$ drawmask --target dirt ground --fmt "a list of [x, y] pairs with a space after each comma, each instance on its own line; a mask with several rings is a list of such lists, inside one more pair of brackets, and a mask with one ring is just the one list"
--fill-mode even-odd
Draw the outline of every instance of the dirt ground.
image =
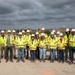
[[67, 63], [66, 62], [64, 63], [63, 64], [56, 61], [54, 63], [50, 63], [50, 61], [46, 60], [45, 64], [44, 62], [41, 62], [37, 60], [36, 61], [35, 63], [31, 63], [29, 60], [25, 60], [25, 63], [24, 63], [21, 61], [18, 63], [17, 64], [15, 59], [14, 62], [10, 62], [10, 61], [6, 63], [4, 58], [3, 60], [2, 58], [2, 62], [0, 64], [0, 75], [75, 75], [75, 64], [70, 65]]

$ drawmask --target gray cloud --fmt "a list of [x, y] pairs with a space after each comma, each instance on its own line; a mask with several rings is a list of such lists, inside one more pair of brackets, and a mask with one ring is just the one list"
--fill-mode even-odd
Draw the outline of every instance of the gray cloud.
[[15, 29], [19, 28], [17, 29], [24, 28], [30, 28], [34, 29], [44, 27], [49, 29], [50, 28], [65, 27], [75, 27], [75, 0], [0, 0], [0, 29], [8, 29], [8, 28], [12, 29], [16, 28]]

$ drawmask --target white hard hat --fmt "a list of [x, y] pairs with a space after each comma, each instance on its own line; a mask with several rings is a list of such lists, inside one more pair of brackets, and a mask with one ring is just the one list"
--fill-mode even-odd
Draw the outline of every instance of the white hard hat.
[[23, 31], [22, 29], [22, 33], [25, 33], [24, 29]]
[[69, 28], [66, 28], [66, 32], [70, 31]]
[[39, 32], [36, 32], [36, 34], [39, 34]]
[[52, 30], [52, 32], [55, 32], [55, 30]]
[[22, 35], [22, 32], [19, 32], [19, 35]]
[[63, 36], [63, 33], [60, 33], [59, 36]]
[[2, 30], [1, 33], [4, 33], [6, 31]]
[[42, 33], [41, 32], [41, 36], [44, 36], [46, 34]]
[[43, 30], [45, 30], [45, 28], [40, 29]]
[[14, 30], [12, 30], [12, 32], [17, 32]]
[[51, 35], [54, 35], [54, 32], [51, 32]]
[[30, 30], [27, 30], [27, 32], [30, 32]]
[[33, 33], [31, 36], [35, 36]]
[[70, 30], [73, 32], [75, 32], [75, 29]]
[[58, 36], [60, 33], [60, 31], [57, 31]]

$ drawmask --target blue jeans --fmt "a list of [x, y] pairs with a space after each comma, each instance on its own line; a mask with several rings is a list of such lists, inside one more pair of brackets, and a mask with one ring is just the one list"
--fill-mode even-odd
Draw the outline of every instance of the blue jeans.
[[22, 59], [21, 58], [21, 56], [23, 61], [24, 59], [24, 48], [19, 48], [18, 51], [18, 60]]
[[42, 55], [44, 60], [46, 57], [46, 48], [39, 48], [40, 54], [40, 59], [42, 59]]
[[62, 60], [64, 63], [64, 50], [58, 50], [58, 59]]
[[74, 60], [74, 55], [75, 47], [70, 47], [70, 59], [72, 63]]
[[34, 60], [35, 60], [35, 50], [30, 50], [31, 59]]
[[55, 53], [56, 55], [55, 51], [56, 53], [55, 49], [50, 49], [50, 57], [51, 59], [55, 59], [56, 57], [56, 56]]

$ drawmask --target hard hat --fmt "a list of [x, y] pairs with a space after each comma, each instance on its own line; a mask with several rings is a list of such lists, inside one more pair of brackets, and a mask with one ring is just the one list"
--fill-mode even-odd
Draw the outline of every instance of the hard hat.
[[66, 28], [66, 32], [70, 31], [69, 28]]
[[4, 33], [6, 31], [2, 30], [1, 33]]
[[36, 32], [36, 35], [40, 33], [38, 32]]
[[22, 29], [22, 33], [25, 33], [24, 29], [23, 31]]
[[31, 36], [35, 36], [33, 33]]
[[60, 33], [60, 31], [57, 31], [58, 36]]
[[22, 35], [22, 32], [19, 32], [19, 35]]
[[73, 32], [75, 32], [75, 29], [70, 30]]
[[52, 32], [55, 32], [55, 30], [52, 30]]
[[14, 30], [12, 30], [12, 32], [17, 32]]
[[63, 36], [63, 33], [60, 33], [59, 36]]
[[54, 35], [54, 32], [51, 32], [51, 35]]
[[27, 30], [27, 32], [30, 32], [30, 30]]
[[41, 36], [44, 36], [46, 34], [42, 33], [41, 32]]
[[10, 30], [6, 31], [9, 33], [12, 31]]
[[43, 30], [45, 30], [45, 28], [40, 29]]

